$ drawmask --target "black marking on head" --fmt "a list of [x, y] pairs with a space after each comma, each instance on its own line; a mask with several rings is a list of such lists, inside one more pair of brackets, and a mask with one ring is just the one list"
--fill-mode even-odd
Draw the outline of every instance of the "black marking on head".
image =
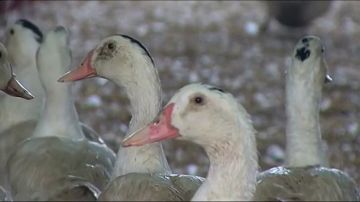
[[222, 89], [215, 87], [212, 86], [208, 88], [209, 90], [214, 91], [218, 91], [222, 93], [224, 93], [226, 92]]
[[303, 62], [305, 60], [311, 55], [311, 51], [306, 47], [301, 47], [303, 48], [300, 48], [296, 50], [296, 54], [295, 57], [301, 61]]
[[302, 41], [302, 43], [305, 43], [303, 44], [308, 43], [309, 39], [307, 38], [303, 38]]
[[134, 43], [140, 47], [150, 59], [153, 65], [155, 65], [153, 59], [150, 54], [149, 52], [143, 44], [139, 41], [127, 35], [120, 34], [120, 36], [121, 36], [128, 39], [133, 43]]
[[114, 43], [109, 43], [108, 42], [107, 47], [109, 50], [114, 50], [115, 48], [115, 47]]
[[56, 28], [55, 26], [54, 32], [66, 32], [67, 31], [65, 27], [61, 26], [57, 26]]
[[116, 44], [114, 40], [107, 40], [99, 50], [97, 50], [98, 54], [97, 56], [99, 59], [103, 59], [106, 60], [112, 58], [118, 51], [116, 47]]
[[2, 52], [0, 50], [0, 59], [2, 56]]
[[15, 24], [19, 24], [23, 26], [23, 27], [28, 29], [32, 31], [35, 35], [36, 36], [35, 38], [37, 42], [42, 43], [43, 39], [43, 34], [37, 26], [31, 22], [25, 19], [20, 19], [16, 21]]
[[310, 46], [310, 42], [312, 39], [313, 38], [305, 37], [303, 38], [301, 39], [303, 40], [301, 40], [304, 46], [308, 48]]

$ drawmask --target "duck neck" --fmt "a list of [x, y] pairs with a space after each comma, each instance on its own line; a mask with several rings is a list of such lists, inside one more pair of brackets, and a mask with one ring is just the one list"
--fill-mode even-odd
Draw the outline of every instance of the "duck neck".
[[[192, 201], [206, 201], [213, 200], [218, 201], [222, 200], [235, 201], [250, 201], [252, 198], [255, 191], [256, 179], [258, 165], [255, 139], [253, 129], [249, 127], [240, 131], [249, 133], [241, 136], [237, 135], [233, 135], [234, 139], [220, 140], [216, 141], [215, 145], [204, 147], [210, 161], [210, 166], [206, 180], [198, 190], [192, 199]], [[235, 134], [240, 132], [238, 131], [231, 131], [233, 132], [221, 131], [224, 133], [229, 134], [233, 133]]]
[[[13, 54], [9, 55], [10, 62], [13, 64], [13, 71], [16, 75], [16, 78], [36, 97], [31, 100], [25, 100], [10, 96], [2, 96], [0, 99], [0, 104], [2, 108], [2, 114], [0, 114], [0, 130], [3, 131], [18, 124], [22, 122], [31, 120], [34, 121], [38, 120], [43, 103], [44, 90], [43, 89], [40, 82], [37, 69], [36, 67], [35, 54], [37, 46], [25, 49], [28, 51], [27, 54], [22, 54], [23, 52], [21, 48], [20, 50], [22, 58], [17, 55], [16, 49], [12, 51]], [[29, 55], [30, 53], [34, 53], [33, 55]]]
[[[123, 84], [124, 82], [117, 79], [112, 80], [120, 86], [124, 86], [131, 104], [131, 113], [132, 117], [129, 125], [129, 129], [127, 135], [143, 127], [152, 121], [158, 113], [161, 105], [161, 90], [159, 78], [155, 68], [151, 65], [149, 73], [144, 71], [147, 75], [143, 75], [143, 77], [139, 78], [135, 81], [129, 81], [125, 87]], [[125, 148], [121, 146], [120, 147], [117, 154], [117, 158], [113, 174], [113, 178], [133, 172], [146, 173], [163, 173], [167, 174], [171, 173], [170, 169], [163, 150], [161, 143], [154, 143], [138, 147], [129, 147]], [[141, 81], [141, 84], [138, 82]]]
[[[38, 71], [37, 71], [35, 62], [31, 63], [30, 63], [26, 66], [21, 66], [18, 68], [14, 68], [13, 72], [14, 71], [16, 75], [16, 78], [20, 80], [23, 84], [25, 86], [30, 90], [33, 95], [34, 93], [35, 98], [41, 98], [39, 99], [35, 99], [39, 102], [41, 102], [41, 99], [44, 95], [44, 91], [39, 80]], [[14, 67], [19, 67], [16, 65], [14, 65]]]
[[287, 78], [286, 91], [286, 114], [287, 118], [286, 131], [286, 154], [285, 165], [289, 167], [300, 167], [325, 164], [326, 159], [321, 146], [321, 133], [319, 121], [319, 102], [321, 98], [321, 93], [323, 80], [317, 79], [311, 75], [308, 79], [298, 78], [294, 78], [299, 75], [290, 73]]
[[77, 114], [71, 94], [70, 89], [70, 84], [62, 84], [58, 83], [60, 84], [56, 84], [56, 89], [52, 89], [47, 91], [46, 92], [45, 100], [42, 112], [34, 133], [34, 137], [40, 137], [53, 136], [70, 138], [76, 140], [84, 139], [84, 135], [79, 124], [78, 114]]

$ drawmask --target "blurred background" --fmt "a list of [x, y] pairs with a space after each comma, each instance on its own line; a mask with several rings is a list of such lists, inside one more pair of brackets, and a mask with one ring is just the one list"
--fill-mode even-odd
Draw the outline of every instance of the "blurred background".
[[[301, 18], [302, 14], [299, 9], [292, 11], [290, 7], [282, 11], [276, 10], [272, 2], [246, 1], [208, 1], [173, 1], [4, 1], [0, 1], [0, 40], [4, 41], [5, 28], [19, 18], [25, 18], [33, 22], [46, 32], [58, 25], [66, 26], [71, 32], [71, 46], [73, 54], [73, 66], [77, 65], [89, 50], [93, 48], [102, 38], [115, 33], [127, 34], [138, 39], [148, 48], [154, 59], [159, 72], [164, 94], [164, 103], [183, 85], [193, 82], [202, 82], [218, 86], [234, 94], [251, 115], [256, 129], [260, 165], [262, 170], [282, 164], [284, 159], [285, 139], [284, 89], [285, 69], [290, 63], [290, 56], [297, 40], [305, 34], [317, 35], [322, 39], [326, 49], [326, 58], [333, 81], [324, 87], [320, 113], [323, 140], [331, 166], [345, 171], [360, 184], [360, 90], [360, 58], [360, 3], [353, 1], [333, 1], [322, 7], [311, 6], [306, 9], [305, 16], [315, 15], [310, 19], [291, 22], [292, 17]], [[124, 92], [112, 83], [105, 80], [96, 78], [74, 83], [73, 90], [80, 119], [98, 132], [110, 147], [116, 151], [127, 129], [127, 125], [131, 117], [129, 110], [129, 103]], [[175, 173], [193, 174], [205, 177], [208, 167], [208, 160], [202, 149], [195, 145], [175, 140], [164, 143], [167, 157]], [[287, 12], [281, 17], [282, 12]]]

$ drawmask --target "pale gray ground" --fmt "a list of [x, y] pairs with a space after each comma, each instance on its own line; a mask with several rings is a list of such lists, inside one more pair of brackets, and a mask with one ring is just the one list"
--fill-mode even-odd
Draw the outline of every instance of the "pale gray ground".
[[[142, 41], [153, 56], [161, 78], [166, 102], [178, 88], [190, 82], [203, 82], [219, 86], [234, 94], [252, 116], [255, 127], [258, 132], [257, 137], [261, 168], [266, 169], [283, 163], [285, 137], [284, 92], [285, 66], [289, 65], [291, 52], [297, 40], [305, 33], [315, 34], [321, 37], [326, 47], [326, 57], [334, 82], [325, 86], [321, 108], [321, 120], [324, 143], [328, 148], [327, 152], [330, 159], [330, 165], [348, 173], [360, 184], [360, 96], [360, 26], [360, 3], [353, 1], [335, 2], [328, 13], [314, 22], [307, 30], [287, 30], [272, 20], [269, 33], [261, 34], [257, 33], [257, 29], [264, 20], [265, 10], [260, 2], [172, 2], [168, 1], [148, 2], [99, 2], [95, 1], [67, 2], [63, 1], [51, 2], [40, 1], [31, 3], [20, 9], [7, 13], [6, 17], [11, 23], [20, 17], [28, 18], [46, 31], [60, 24], [68, 27], [71, 32], [71, 46], [74, 58], [73, 65], [79, 64], [82, 57], [104, 37], [116, 33], [128, 34]], [[92, 79], [74, 84], [73, 88], [81, 120], [98, 131], [109, 145], [116, 150], [126, 130], [129, 119], [129, 104], [123, 92], [113, 84], [102, 79]], [[175, 173], [206, 175], [208, 161], [201, 149], [187, 143], [176, 141], [170, 141], [165, 144], [166, 154]], [[3, 40], [4, 25], [0, 26], [0, 40]]]

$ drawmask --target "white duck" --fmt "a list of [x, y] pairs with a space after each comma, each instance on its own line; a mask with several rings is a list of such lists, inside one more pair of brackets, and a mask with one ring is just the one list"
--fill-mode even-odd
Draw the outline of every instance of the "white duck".
[[0, 90], [8, 94], [9, 95], [16, 97], [20, 97], [26, 99], [26, 100], [30, 100], [34, 98], [34, 96], [25, 88], [23, 86], [16, 78], [15, 80], [15, 75], [12, 68], [11, 63], [9, 62], [7, 49], [6, 49], [4, 45], [0, 42]]
[[[129, 97], [131, 108], [132, 120], [131, 118], [128, 134], [129, 134], [142, 127], [155, 118], [161, 106], [161, 90], [160, 81], [152, 59], [149, 53], [143, 45], [138, 41], [126, 35], [113, 35], [102, 40], [97, 47], [88, 54], [79, 68], [72, 71], [63, 76], [59, 81], [71, 81], [78, 80], [95, 76], [100, 76], [109, 79], [125, 89]], [[155, 144], [134, 148], [125, 148], [120, 146], [113, 174], [112, 181], [103, 192], [101, 196], [101, 200], [139, 200], [143, 199], [152, 200], [189, 200], [201, 183], [202, 178], [193, 176], [177, 175], [169, 175], [171, 172], [164, 154], [163, 149], [160, 143]], [[158, 187], [152, 187], [154, 181], [158, 183]], [[131, 186], [136, 183], [139, 186]]]
[[273, 200], [327, 201], [331, 200], [344, 201], [360, 200], [359, 195], [354, 182], [348, 175], [340, 170], [323, 167], [325, 154], [324, 156], [321, 146], [321, 135], [319, 119], [319, 104], [321, 97], [322, 87], [325, 81], [331, 79], [327, 74], [327, 68], [324, 58], [324, 49], [319, 38], [314, 36], [307, 36], [299, 40], [293, 52], [292, 59], [292, 65], [287, 69], [286, 86], [286, 113], [287, 117], [286, 136], [286, 159], [285, 166], [275, 167], [260, 174], [254, 200]]
[[[27, 100], [33, 99], [33, 98], [32, 94], [19, 83], [16, 79], [11, 66], [8, 60], [8, 55], [7, 51], [5, 47], [1, 42], [0, 44], [0, 90], [8, 94], [9, 95], [17, 97], [21, 97]], [[11, 200], [9, 195], [5, 189], [6, 188], [4, 188], [0, 186], [0, 201], [7, 201]], [[0, 178], [4, 178], [5, 177], [5, 173], [0, 172]], [[1, 141], [0, 144], [2, 143]]]
[[184, 140], [191, 141], [198, 144], [204, 148], [210, 160], [210, 167], [206, 180], [198, 190], [191, 200], [194, 201], [250, 201], [255, 191], [257, 170], [258, 166], [256, 144], [254, 130], [249, 116], [244, 108], [238, 104], [232, 95], [212, 86], [197, 84], [191, 84], [180, 89], [178, 93], [173, 96], [159, 117], [159, 119], [124, 139], [123, 146], [138, 146], [171, 138], [177, 137]]
[[25, 86], [35, 95], [35, 98], [30, 101], [26, 101], [21, 99], [17, 99], [9, 96], [5, 96], [0, 99], [0, 106], [4, 109], [0, 116], [0, 133], [7, 129], [18, 124], [31, 120], [37, 120], [40, 114], [44, 92], [39, 80], [38, 73], [36, 67], [36, 52], [43, 39], [43, 34], [37, 26], [27, 20], [21, 19], [14, 23], [15, 24], [8, 28], [6, 35], [6, 42], [5, 44], [8, 50], [10, 63], [13, 65], [13, 70], [16, 74], [18, 79], [22, 81]]
[[68, 46], [68, 34], [64, 27], [60, 26], [49, 32], [41, 45], [37, 54], [38, 69], [41, 81], [45, 90], [46, 98], [45, 104], [39, 121], [32, 137], [19, 144], [17, 149], [12, 153], [8, 160], [7, 165], [8, 177], [12, 195], [14, 200], [95, 200], [109, 180], [115, 161], [115, 154], [108, 148], [105, 145], [90, 141], [85, 138], [80, 126], [75, 108], [74, 103], [70, 95], [70, 86], [58, 83], [57, 78], [63, 72], [68, 70], [71, 62], [70, 50]]
[[6, 162], [11, 152], [15, 147], [16, 144], [31, 136], [32, 132], [36, 125], [36, 121], [39, 117], [44, 93], [40, 83], [36, 67], [36, 60], [35, 58], [36, 52], [43, 38], [43, 34], [37, 26], [26, 20], [21, 19], [17, 21], [11, 26], [8, 29], [6, 33], [6, 41], [5, 45], [7, 46], [9, 62], [12, 64], [13, 70], [26, 87], [35, 95], [35, 99], [27, 101], [9, 96], [4, 96], [0, 97], [0, 108], [3, 109], [0, 115], [0, 185], [7, 187], [7, 183], [4, 175]]
[[[25, 19], [21, 19], [13, 23], [15, 24], [8, 28], [6, 35], [6, 45], [9, 51], [9, 58], [14, 66], [14, 72], [16, 72], [17, 76], [20, 80], [24, 80], [24, 84], [35, 94], [36, 98], [31, 101], [26, 103], [7, 97], [0, 100], [0, 106], [2, 106], [6, 109], [3, 115], [0, 115], [0, 132], [9, 129], [5, 132], [9, 135], [9, 130], [16, 128], [15, 134], [11, 133], [13, 136], [17, 136], [17, 133], [24, 133], [23, 131], [33, 130], [41, 112], [44, 96], [44, 90], [40, 82], [37, 68], [36, 67], [36, 53], [40, 44], [43, 40], [43, 35], [40, 29], [33, 23]], [[98, 142], [103, 143], [103, 141], [96, 133], [96, 132], [84, 124], [80, 123], [83, 131], [88, 139]], [[18, 115], [15, 111], [21, 111], [23, 115]]]
[[[4, 96], [0, 98], [0, 107], [5, 110], [0, 115], [0, 144], [0, 173], [5, 173], [5, 167], [8, 157], [16, 145], [32, 135], [35, 128], [41, 112], [44, 100], [44, 90], [40, 81], [36, 64], [36, 53], [40, 44], [43, 40], [43, 34], [37, 26], [28, 20], [20, 19], [11, 26], [8, 29], [6, 33], [6, 42], [9, 52], [9, 60], [13, 62], [14, 71], [23, 82], [35, 95], [35, 99], [28, 102], [8, 96]], [[80, 123], [86, 138], [95, 142], [104, 143], [94, 131], [84, 124]], [[6, 185], [6, 180], [0, 174], [0, 184]]]

